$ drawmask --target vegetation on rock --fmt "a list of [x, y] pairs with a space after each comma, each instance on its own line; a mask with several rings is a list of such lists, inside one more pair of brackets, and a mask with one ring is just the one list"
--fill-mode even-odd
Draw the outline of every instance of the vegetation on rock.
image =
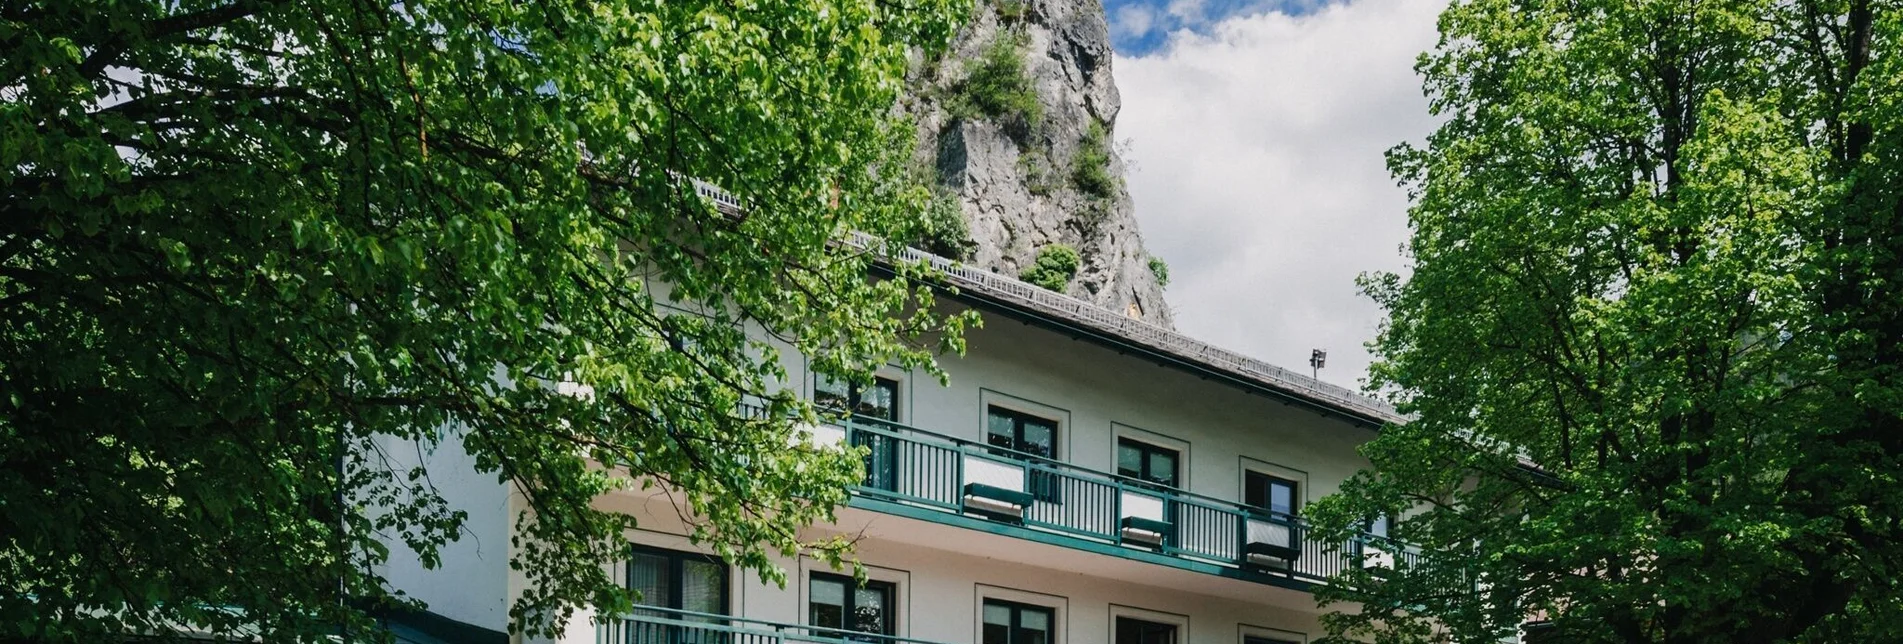
[[1156, 282], [1159, 287], [1167, 287], [1170, 280], [1169, 266], [1161, 257], [1151, 256], [1148, 260], [1147, 265]]
[[967, 67], [966, 76], [956, 84], [944, 103], [947, 112], [956, 118], [965, 120], [990, 119], [1000, 124], [1022, 145], [1028, 143], [1041, 124], [1044, 109], [1025, 68], [1024, 50], [1026, 45], [1023, 36], [1004, 30], [998, 34]]
[[1040, 247], [1034, 264], [1020, 272], [1020, 279], [1028, 283], [1061, 293], [1065, 292], [1081, 265], [1081, 257], [1074, 247], [1059, 242]]

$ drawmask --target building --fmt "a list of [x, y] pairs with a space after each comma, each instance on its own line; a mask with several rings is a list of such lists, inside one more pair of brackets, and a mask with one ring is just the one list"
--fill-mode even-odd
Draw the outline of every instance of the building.
[[[869, 387], [848, 387], [817, 380], [800, 364], [789, 365], [809, 394], [859, 412], [854, 421], [815, 429], [819, 438], [868, 448], [867, 476], [835, 524], [812, 529], [861, 535], [855, 552], [868, 569], [868, 584], [807, 560], [781, 562], [788, 572], [787, 587], [770, 586], [693, 548], [668, 496], [658, 492], [621, 491], [603, 505], [638, 516], [643, 529], [628, 536], [632, 553], [613, 573], [641, 590], [655, 609], [598, 627], [583, 615], [561, 642], [708, 642], [853, 641], [994, 644], [1304, 643], [1321, 632], [1311, 588], [1345, 566], [1385, 566], [1406, 553], [1386, 542], [1384, 521], [1350, 543], [1320, 543], [1306, 535], [1299, 517], [1305, 504], [1329, 493], [1367, 463], [1354, 450], [1397, 414], [1379, 402], [1009, 278], [941, 263], [957, 291], [951, 302], [980, 310], [987, 324], [968, 333], [968, 355], [945, 362], [951, 386], [889, 368]], [[385, 574], [444, 618], [503, 631], [514, 584], [506, 564], [511, 509], [506, 489], [471, 471], [468, 480], [436, 481], [470, 516], [470, 536], [446, 549], [440, 571], [396, 559]]]

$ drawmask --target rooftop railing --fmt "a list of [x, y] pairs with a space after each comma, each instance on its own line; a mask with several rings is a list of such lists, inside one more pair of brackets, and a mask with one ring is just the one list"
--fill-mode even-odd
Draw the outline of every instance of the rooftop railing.
[[860, 417], [823, 429], [836, 435], [821, 438], [866, 448], [866, 480], [854, 491], [863, 496], [956, 515], [979, 517], [1103, 545], [1158, 553], [1178, 560], [1318, 583], [1354, 566], [1377, 568], [1411, 564], [1418, 551], [1374, 535], [1359, 535], [1339, 542], [1314, 539], [1302, 519], [1136, 479], [1087, 469], [1040, 456], [873, 419]]
[[941, 644], [933, 641], [769, 621], [673, 609], [641, 607], [633, 614], [597, 625], [595, 644]]

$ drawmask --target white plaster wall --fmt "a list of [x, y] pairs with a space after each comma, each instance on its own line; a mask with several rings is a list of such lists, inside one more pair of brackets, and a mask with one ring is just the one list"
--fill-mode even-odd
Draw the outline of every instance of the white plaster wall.
[[[1057, 644], [1096, 644], [1110, 641], [1113, 615], [1121, 613], [1181, 624], [1180, 641], [1186, 644], [1239, 643], [1243, 631], [1305, 642], [1322, 634], [1315, 612], [1152, 587], [1126, 581], [1096, 577], [1077, 571], [1036, 567], [882, 540], [865, 540], [856, 549], [871, 578], [897, 584], [897, 620], [900, 636], [945, 643], [975, 643], [979, 641], [979, 608], [986, 597], [1052, 607], [1057, 616]], [[811, 559], [780, 561], [789, 574], [785, 587], [762, 582], [756, 575], [745, 571], [730, 570], [732, 613], [740, 617], [789, 624], [805, 623], [807, 576], [814, 570], [831, 571]], [[631, 541], [654, 547], [701, 552], [683, 537], [663, 532], [641, 531], [630, 535]], [[595, 629], [584, 619], [577, 619], [559, 643], [582, 644], [595, 641]]]
[[424, 567], [419, 557], [396, 535], [383, 535], [391, 556], [381, 571], [390, 587], [426, 603], [428, 610], [449, 618], [496, 631], [507, 631], [510, 595], [509, 538], [512, 523], [507, 488], [492, 474], [480, 474], [462, 444], [460, 431], [452, 429], [445, 441], [431, 449], [390, 437], [379, 437], [378, 445], [401, 480], [408, 468], [419, 463], [426, 465], [430, 480], [450, 506], [468, 513], [463, 535], [440, 549], [441, 565], [434, 569]]
[[[902, 421], [921, 429], [971, 440], [983, 440], [984, 398], [1013, 398], [1061, 411], [1060, 460], [1093, 470], [1115, 472], [1115, 425], [1189, 443], [1184, 466], [1189, 491], [1223, 500], [1241, 501], [1244, 458], [1286, 473], [1301, 472], [1303, 505], [1335, 491], [1346, 478], [1369, 464], [1354, 449], [1375, 436], [1373, 430], [1215, 381], [1000, 316], [987, 315], [984, 328], [969, 331], [967, 355], [940, 360], [951, 379], [945, 388], [922, 372], [905, 378]], [[808, 394], [812, 378], [802, 364], [795, 367]]]

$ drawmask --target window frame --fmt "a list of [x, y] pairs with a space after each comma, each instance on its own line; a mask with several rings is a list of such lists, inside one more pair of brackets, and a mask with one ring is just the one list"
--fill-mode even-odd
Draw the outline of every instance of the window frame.
[[[984, 644], [983, 626], [987, 624], [984, 620], [984, 610], [987, 606], [995, 604], [1011, 610], [1011, 622], [1006, 628], [1013, 630], [1021, 629], [1023, 612], [1028, 610], [1041, 612], [1046, 616], [1047, 628], [1045, 634], [1047, 643], [1054, 644], [1060, 641], [1058, 633], [1058, 623], [1059, 611], [1057, 607], [1022, 601], [987, 596], [980, 599], [978, 620], [980, 627], [978, 644]], [[1014, 641], [1006, 644], [1016, 644]]]
[[[813, 623], [812, 607], [818, 605], [813, 596], [812, 583], [816, 581], [839, 583], [845, 587], [842, 623], [836, 630], [847, 632], [891, 637], [898, 635], [898, 584], [895, 582], [868, 578], [862, 585], [851, 576], [825, 572], [815, 571], [809, 573], [806, 601], [808, 607], [806, 620], [808, 626], [821, 627]], [[885, 602], [882, 613], [883, 623], [880, 632], [855, 631], [850, 625], [852, 612], [857, 606], [855, 590], [882, 588]]]
[[715, 555], [682, 550], [677, 550], [635, 543], [629, 543], [628, 563], [624, 564], [621, 582], [624, 588], [633, 589], [633, 556], [638, 554], [666, 558], [668, 581], [672, 594], [667, 604], [636, 604], [636, 609], [643, 608], [686, 611], [681, 605], [684, 599], [682, 591], [685, 587], [685, 561], [695, 559], [718, 566], [720, 570], [719, 611], [711, 614], [732, 617], [732, 567], [722, 558]]

